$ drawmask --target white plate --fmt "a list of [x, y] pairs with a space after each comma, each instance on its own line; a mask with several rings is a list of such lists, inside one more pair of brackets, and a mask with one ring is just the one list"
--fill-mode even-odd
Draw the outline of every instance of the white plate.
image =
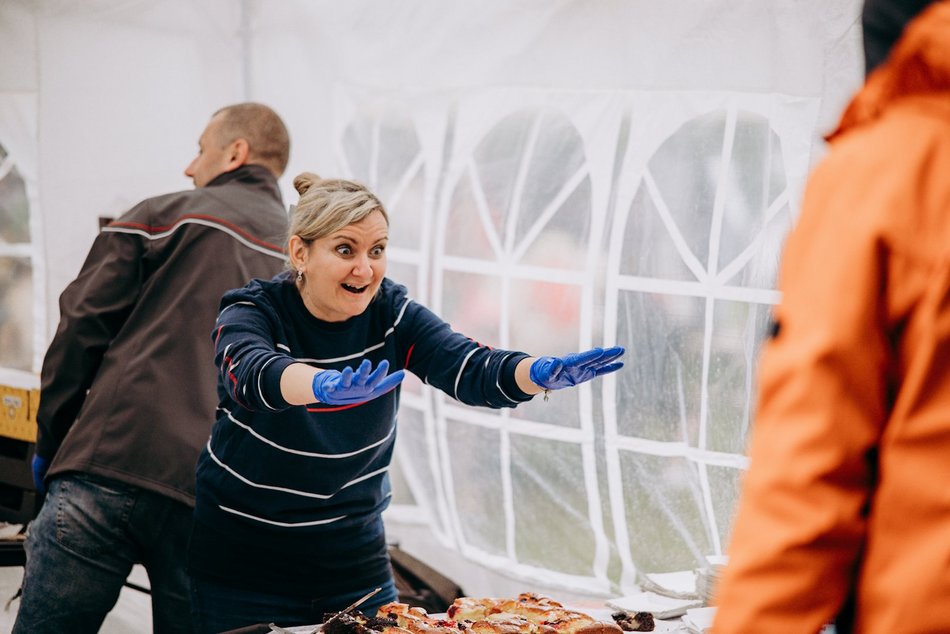
[[642, 592], [636, 594], [610, 599], [605, 604], [612, 608], [629, 612], [648, 612], [658, 619], [667, 619], [677, 617], [686, 613], [688, 609], [702, 607], [702, 601], [697, 599], [678, 599], [667, 597], [651, 592]]
[[705, 607], [701, 608], [689, 609], [683, 618], [683, 622], [686, 626], [689, 632], [704, 633], [708, 631], [712, 626], [716, 611], [716, 607]]

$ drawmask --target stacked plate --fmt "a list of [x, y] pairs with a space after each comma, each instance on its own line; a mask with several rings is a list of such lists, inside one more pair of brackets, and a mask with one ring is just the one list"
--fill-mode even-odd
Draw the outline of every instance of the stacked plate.
[[687, 631], [693, 634], [704, 634], [711, 629], [716, 609], [715, 607], [704, 607], [689, 609], [682, 618], [682, 622]]
[[725, 565], [728, 563], [728, 557], [724, 556], [706, 556], [707, 567], [695, 570], [695, 586], [696, 592], [703, 601], [705, 605], [711, 605], [715, 589]]
[[611, 608], [632, 613], [637, 612], [649, 612], [657, 619], [670, 619], [684, 615], [690, 608], [701, 607], [702, 601], [698, 599], [680, 599], [667, 597], [653, 592], [642, 592], [634, 594], [615, 598], [606, 601], [606, 605]]
[[705, 605], [712, 604], [713, 594], [719, 579], [722, 568], [721, 566], [713, 566], [708, 568], [698, 569], [695, 571], [696, 577], [696, 590]]

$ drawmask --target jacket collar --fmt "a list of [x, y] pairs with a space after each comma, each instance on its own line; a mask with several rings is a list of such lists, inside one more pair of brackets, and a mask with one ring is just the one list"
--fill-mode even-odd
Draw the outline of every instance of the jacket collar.
[[254, 164], [247, 164], [229, 172], [222, 173], [209, 182], [205, 187], [212, 187], [219, 186], [236, 181], [269, 193], [282, 205], [282, 196], [276, 179], [268, 169], [262, 166]]

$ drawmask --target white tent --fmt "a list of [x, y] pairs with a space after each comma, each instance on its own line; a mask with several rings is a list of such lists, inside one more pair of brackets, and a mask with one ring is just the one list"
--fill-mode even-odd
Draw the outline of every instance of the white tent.
[[191, 186], [182, 172], [212, 111], [247, 99], [268, 103], [285, 118], [293, 138], [291, 164], [280, 184], [292, 204], [292, 176], [305, 170], [360, 179], [377, 191], [393, 216], [390, 274], [467, 335], [489, 344], [547, 354], [617, 343], [628, 347], [626, 370], [599, 382], [506, 412], [467, 408], [415, 381], [405, 384], [388, 532], [410, 551], [455, 579], [470, 594], [501, 594], [525, 589], [602, 596], [625, 593], [646, 579], [672, 584], [664, 574], [693, 570], [726, 549], [753, 408], [756, 353], [765, 335], [782, 241], [795, 216], [807, 173], [823, 149], [821, 140], [862, 78], [858, 0], [514, 0], [377, 2], [304, 0], [0, 0], [0, 383], [35, 388], [43, 352], [57, 323], [57, 295], [76, 274], [103, 217], [115, 217], [142, 198]]

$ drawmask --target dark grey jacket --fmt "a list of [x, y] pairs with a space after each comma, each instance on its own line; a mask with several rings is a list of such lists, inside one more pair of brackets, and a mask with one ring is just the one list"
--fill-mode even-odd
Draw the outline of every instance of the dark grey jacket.
[[270, 278], [283, 267], [287, 217], [276, 181], [267, 169], [252, 164], [217, 177], [205, 187], [146, 199], [104, 229], [97, 237], [78, 276], [60, 295], [60, 325], [44, 359], [38, 419], [37, 454], [53, 460], [47, 479], [68, 472], [87, 472], [125, 482], [194, 505], [195, 465], [215, 419], [216, 375], [209, 332], [213, 329], [220, 299], [226, 290], [243, 286], [254, 277]]

